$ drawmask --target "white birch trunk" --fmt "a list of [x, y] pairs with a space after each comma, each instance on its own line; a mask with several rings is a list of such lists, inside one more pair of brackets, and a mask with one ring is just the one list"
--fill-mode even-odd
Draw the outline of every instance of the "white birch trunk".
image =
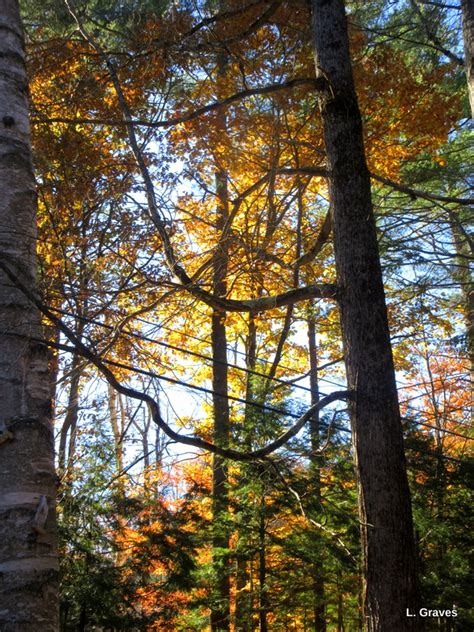
[[[47, 632], [58, 630], [57, 586], [58, 564], [56, 548], [54, 447], [51, 423], [51, 395], [48, 374], [48, 350], [38, 341], [42, 336], [40, 316], [20, 291], [0, 271], [0, 576], [0, 631], [5, 632]], [[35, 288], [35, 243], [36, 197], [29, 132], [27, 80], [24, 60], [23, 37], [17, 0], [0, 0], [0, 258], [28, 287]]]

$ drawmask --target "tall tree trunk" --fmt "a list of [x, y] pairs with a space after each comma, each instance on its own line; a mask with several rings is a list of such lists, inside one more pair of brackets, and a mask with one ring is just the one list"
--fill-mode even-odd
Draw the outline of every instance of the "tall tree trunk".
[[326, 77], [330, 87], [319, 96], [328, 165], [331, 175], [329, 184], [333, 216], [334, 249], [340, 296], [341, 320], [348, 386], [354, 395], [349, 404], [359, 493], [359, 508], [364, 561], [366, 626], [369, 631], [390, 631], [421, 630], [420, 619], [406, 616], [408, 608], [415, 609], [418, 603], [412, 516], [401, 425], [376, 232], [372, 206], [369, 175], [365, 159], [361, 119], [353, 81], [344, 4], [343, 0], [311, 0], [313, 35], [317, 77]]
[[466, 332], [466, 343], [468, 358], [470, 377], [471, 401], [471, 415], [474, 420], [474, 282], [472, 272], [470, 267], [470, 263], [474, 254], [469, 243], [468, 237], [459, 213], [450, 210], [449, 215], [449, 221], [456, 254], [455, 265], [454, 271], [452, 275], [454, 279], [460, 286], [464, 304], [464, 316]]
[[[216, 581], [215, 599], [211, 611], [211, 631], [230, 630], [230, 584], [228, 555], [221, 553], [229, 548], [229, 533], [227, 525], [228, 509], [227, 464], [221, 456], [213, 455], [213, 558]], [[214, 442], [221, 446], [227, 446], [229, 439], [230, 413], [228, 399], [227, 338], [225, 321], [226, 317], [225, 312], [214, 309], [212, 313], [212, 354], [213, 360], [212, 369], [214, 429]], [[229, 212], [227, 172], [220, 165], [219, 155], [215, 155], [217, 170], [215, 176], [217, 202], [215, 227], [218, 238], [218, 242], [213, 257], [213, 293], [218, 296], [225, 296], [227, 292], [228, 246], [226, 240], [223, 236]], [[224, 76], [227, 62], [226, 54], [220, 54], [218, 61], [218, 77]], [[221, 113], [217, 122], [221, 134], [225, 134], [226, 126], [225, 114]]]
[[[236, 587], [235, 610], [235, 632], [250, 632], [252, 627], [252, 602], [251, 591], [249, 590], [250, 578], [249, 560], [246, 553], [238, 554], [236, 562]], [[246, 341], [246, 368], [253, 372], [256, 368], [257, 338], [257, 331], [254, 313], [249, 313], [248, 330]], [[251, 404], [246, 404], [242, 441], [247, 451], [251, 446], [252, 408]], [[254, 383], [252, 374], [247, 372], [245, 398], [247, 402], [252, 402], [254, 398]], [[238, 535], [240, 547], [246, 550], [248, 542], [248, 538], [245, 528]], [[241, 476], [241, 485], [249, 484], [246, 472], [247, 465], [243, 465], [244, 472]]]
[[[459, 268], [456, 280], [460, 281], [465, 304], [465, 316], [467, 336], [467, 344], [470, 368], [471, 392], [471, 418], [474, 418], [474, 286], [471, 271], [469, 267], [469, 261], [473, 253], [467, 245], [459, 214], [450, 212], [450, 223], [457, 255]], [[461, 7], [464, 53], [464, 64], [472, 119], [474, 119], [474, 0], [461, 0]]]
[[7, 267], [30, 288], [36, 289], [36, 257], [35, 253], [36, 193], [32, 166], [28, 116], [28, 90], [24, 59], [23, 36], [17, 0], [0, 0], [0, 257], [3, 268], [0, 274], [0, 503], [0, 629], [4, 632], [50, 632], [58, 629], [58, 567], [55, 518], [56, 477], [54, 470], [54, 450], [51, 418], [51, 388], [48, 372], [49, 353], [46, 346], [37, 341], [44, 338], [39, 314], [3, 272]]
[[337, 632], [344, 632], [344, 608], [343, 595], [342, 574], [340, 570], [338, 570], [337, 579]]
[[465, 64], [465, 68], [471, 111], [471, 117], [474, 118], [474, 4], [473, 0], [461, 0], [462, 21]]
[[265, 498], [265, 491], [263, 488], [260, 505], [259, 518], [259, 632], [268, 632], [267, 616], [268, 608], [268, 596], [266, 582], [267, 577], [266, 556], [266, 544], [265, 515], [266, 511]]
[[[226, 550], [229, 545], [228, 531], [226, 524], [228, 509], [227, 466], [224, 459], [218, 455], [213, 456], [213, 529], [214, 569], [217, 576], [217, 602], [213, 607], [211, 614], [211, 630], [228, 630], [230, 618], [229, 593], [230, 593], [228, 559], [226, 555], [222, 555], [222, 550]], [[229, 437], [229, 414], [226, 355], [227, 340], [225, 322], [225, 314], [213, 309], [212, 320], [213, 394], [214, 429], [214, 440], [217, 445], [227, 446]], [[223, 295], [225, 286], [224, 275], [226, 271], [226, 254], [220, 246], [215, 256], [214, 269], [214, 292], [219, 295]], [[221, 224], [223, 216], [222, 207], [219, 211], [218, 223]]]
[[[311, 452], [310, 462], [311, 470], [311, 480], [314, 491], [313, 503], [316, 507], [321, 508], [321, 457], [318, 453], [320, 446], [320, 424], [319, 411], [316, 411], [310, 420], [310, 430]], [[324, 569], [321, 547], [319, 545], [319, 558], [317, 563], [312, 565], [314, 602], [313, 606], [314, 618], [314, 631], [319, 632], [326, 632], [325, 605], [325, 592]], [[309, 350], [311, 402], [312, 406], [319, 401], [318, 356], [315, 320], [313, 313], [308, 316], [308, 344]]]

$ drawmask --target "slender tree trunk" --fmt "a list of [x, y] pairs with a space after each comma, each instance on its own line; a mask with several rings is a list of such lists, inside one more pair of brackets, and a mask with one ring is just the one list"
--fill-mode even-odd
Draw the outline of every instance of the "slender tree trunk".
[[[249, 587], [250, 582], [249, 561], [246, 555], [241, 554], [237, 557], [236, 566], [236, 590], [235, 613], [235, 632], [250, 632], [252, 625], [252, 599]], [[248, 330], [246, 341], [246, 367], [250, 370], [255, 370], [256, 366], [257, 340], [257, 331], [254, 314], [249, 313]], [[250, 439], [252, 420], [252, 407], [247, 403], [245, 410], [244, 426], [242, 440], [246, 450], [250, 449], [251, 443]], [[252, 374], [247, 374], [245, 399], [251, 403], [254, 398], [254, 389], [253, 378]], [[238, 535], [241, 548], [247, 544], [248, 538], [244, 528]], [[241, 476], [241, 484], [245, 485], [249, 482], [245, 472], [247, 466], [243, 465], [244, 472]]]
[[[314, 628], [316, 632], [326, 632], [324, 567], [321, 547], [318, 547], [319, 553], [319, 559], [317, 563], [312, 565], [314, 603], [313, 607], [314, 617]], [[317, 410], [310, 420], [311, 455], [310, 459], [311, 471], [311, 479], [314, 491], [314, 505], [321, 509], [321, 457], [318, 453], [320, 446], [320, 423], [319, 414]], [[311, 406], [319, 402], [318, 358], [318, 353], [316, 339], [316, 328], [314, 315], [310, 314], [308, 318], [308, 340], [310, 367]]]
[[267, 616], [268, 608], [268, 596], [266, 582], [267, 577], [266, 558], [266, 542], [265, 519], [265, 508], [266, 510], [264, 490], [263, 489], [260, 507], [259, 524], [259, 632], [268, 632]]
[[[213, 551], [214, 571], [216, 575], [216, 593], [211, 612], [211, 631], [226, 631], [230, 629], [230, 583], [228, 555], [221, 553], [229, 548], [229, 531], [227, 526], [228, 512], [227, 464], [221, 456], [213, 455]], [[224, 312], [214, 309], [212, 313], [213, 401], [214, 425], [214, 443], [227, 447], [229, 439], [230, 414], [228, 401], [227, 338]], [[215, 227], [218, 238], [218, 242], [213, 259], [213, 293], [218, 296], [225, 296], [227, 292], [228, 247], [227, 242], [222, 236], [225, 228], [229, 213], [227, 173], [221, 166], [218, 154], [216, 160], [217, 169], [215, 177], [217, 202]], [[227, 62], [225, 54], [221, 54], [218, 60], [219, 76], [224, 75]], [[226, 125], [225, 114], [219, 115], [218, 124], [221, 133], [225, 135]]]
[[471, 415], [474, 420], [474, 281], [470, 266], [470, 263], [474, 254], [468, 242], [467, 234], [458, 212], [451, 211], [449, 214], [449, 221], [456, 254], [455, 265], [453, 276], [454, 280], [460, 285], [464, 304], [464, 316], [466, 332], [466, 340], [470, 377], [471, 401]]
[[[473, 254], [467, 246], [459, 215], [451, 212], [450, 217], [450, 223], [458, 260], [459, 269], [456, 275], [457, 279], [461, 284], [461, 289], [464, 297], [468, 355], [469, 355], [471, 388], [471, 418], [474, 419], [474, 286], [471, 271], [469, 267], [469, 261]], [[474, 120], [474, 0], [461, 0], [461, 7], [464, 53], [464, 64], [471, 112], [471, 116]]]
[[[123, 441], [124, 415], [124, 411], [120, 405], [120, 421], [119, 418], [119, 396], [116, 390], [109, 384], [107, 385], [108, 395], [109, 418], [113, 435], [117, 474], [123, 471]], [[123, 489], [123, 477], [119, 483], [119, 488]]]
[[[51, 417], [51, 388], [48, 371], [49, 353], [46, 346], [38, 342], [44, 335], [38, 313], [1, 270], [0, 275], [0, 595], [0, 631], [5, 632], [50, 632], [58, 630], [58, 567], [55, 519], [56, 478], [54, 468], [54, 450]], [[34, 291], [36, 284], [36, 258], [35, 254], [36, 193], [32, 166], [28, 116], [28, 90], [24, 59], [23, 36], [17, 0], [0, 0], [0, 261]]]
[[406, 616], [407, 608], [414, 610], [418, 604], [413, 528], [402, 433], [379, 255], [371, 198], [369, 175], [365, 159], [361, 118], [353, 82], [348, 41], [347, 25], [343, 0], [311, 0], [316, 73], [329, 81], [329, 88], [320, 95], [320, 103], [328, 165], [331, 174], [329, 186], [333, 215], [334, 246], [340, 298], [341, 321], [348, 385], [353, 394], [350, 410], [359, 495], [359, 510], [364, 561], [366, 627], [371, 632], [421, 630], [421, 620]]
[[[113, 436], [115, 457], [116, 474], [119, 475], [123, 472], [124, 467], [123, 452], [123, 432], [125, 425], [125, 412], [120, 395], [109, 383], [107, 386], [109, 418]], [[121, 512], [121, 505], [125, 501], [126, 495], [125, 480], [124, 476], [120, 476], [116, 481], [116, 492], [119, 503], [116, 518], [117, 522], [116, 531], [116, 538], [118, 542], [123, 542], [127, 540], [126, 536], [123, 538], [119, 537], [126, 533], [127, 525], [127, 520]], [[120, 567], [124, 565], [128, 556], [128, 551], [120, 545], [116, 547], [115, 563], [116, 567]]]
[[85, 604], [82, 604], [81, 606], [79, 622], [78, 623], [78, 632], [85, 632], [87, 623], [87, 615], [86, 608]]
[[[151, 464], [150, 435], [152, 420], [148, 408], [145, 410], [145, 414], [143, 418], [143, 426], [141, 426], [136, 422], [133, 423], [140, 433], [142, 441], [142, 446], [144, 469], [144, 478], [143, 482], [144, 490], [144, 496], [147, 498], [155, 496], [154, 492], [153, 479], [155, 478], [151, 470]], [[153, 469], [156, 469], [156, 460]], [[122, 425], [125, 429], [125, 424], [123, 421]], [[124, 410], [123, 404], [120, 409]]]
[[58, 470], [61, 478], [65, 477], [65, 482], [67, 482], [71, 473], [71, 468], [75, 452], [76, 437], [79, 409], [79, 395], [83, 361], [79, 355], [74, 354], [72, 358], [70, 375], [71, 373], [67, 409], [65, 418], [61, 428], [58, 452]]
[[343, 592], [342, 579], [340, 571], [338, 571], [337, 592], [337, 632], [344, 632], [344, 613]]
[[474, 118], [474, 0], [461, 0], [462, 21], [465, 64], [465, 68], [471, 111], [471, 117]]
[[[229, 578], [228, 558], [220, 552], [229, 546], [228, 530], [226, 524], [228, 509], [227, 466], [224, 459], [218, 455], [214, 455], [213, 462], [213, 529], [214, 569], [217, 576], [217, 603], [213, 607], [211, 615], [211, 630], [228, 630], [230, 621], [229, 598], [230, 589]], [[227, 396], [228, 390], [227, 380], [226, 353], [227, 340], [225, 322], [225, 314], [214, 309], [212, 318], [213, 391], [214, 433], [214, 440], [218, 445], [227, 446], [229, 437], [229, 408]], [[225, 284], [223, 276], [226, 271], [225, 253], [220, 246], [215, 258], [214, 290], [216, 294], [222, 295]], [[220, 212], [219, 225], [223, 216]]]

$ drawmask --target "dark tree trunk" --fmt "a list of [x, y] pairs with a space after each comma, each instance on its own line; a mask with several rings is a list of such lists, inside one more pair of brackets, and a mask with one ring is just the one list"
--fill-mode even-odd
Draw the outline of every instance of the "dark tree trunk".
[[77, 429], [79, 410], [79, 399], [80, 383], [82, 372], [83, 361], [80, 356], [75, 354], [72, 358], [71, 367], [71, 377], [69, 391], [67, 410], [65, 418], [61, 428], [58, 455], [58, 471], [60, 476], [64, 478], [66, 484], [69, 480], [75, 452]]
[[82, 604], [81, 606], [79, 622], [78, 623], [78, 632], [85, 632], [87, 623], [87, 615], [86, 608], [85, 604]]
[[[228, 511], [227, 466], [224, 459], [214, 454], [213, 463], [213, 558], [216, 581], [215, 599], [211, 610], [211, 627], [213, 631], [229, 630], [230, 622], [230, 585], [228, 556], [221, 553], [229, 547], [229, 536], [226, 524]], [[227, 446], [229, 439], [229, 416], [227, 366], [227, 339], [225, 321], [225, 313], [213, 309], [212, 317], [213, 397], [214, 429], [214, 442], [221, 446]], [[219, 238], [219, 242], [214, 255], [213, 266], [213, 292], [219, 296], [226, 296], [226, 279], [228, 262], [227, 243]], [[223, 233], [228, 214], [227, 174], [221, 170], [216, 175], [216, 188], [218, 203], [216, 213], [216, 230], [219, 236]]]
[[344, 632], [344, 611], [343, 596], [342, 587], [338, 581], [337, 605], [337, 632]]
[[366, 627], [369, 631], [400, 632], [421, 628], [420, 620], [406, 616], [407, 608], [415, 609], [418, 604], [413, 528], [402, 433], [376, 232], [371, 200], [370, 181], [365, 158], [361, 118], [353, 82], [349, 50], [346, 18], [343, 0], [311, 0], [316, 74], [329, 80], [329, 88], [319, 96], [328, 165], [330, 172], [330, 195], [333, 214], [334, 247], [340, 296], [341, 321], [348, 385], [353, 394], [350, 410], [359, 495], [359, 506], [364, 563]]
[[[249, 561], [245, 550], [249, 542], [245, 527], [239, 533], [240, 550], [244, 549], [236, 559], [236, 587], [235, 610], [235, 632], [250, 632], [252, 628], [252, 618], [253, 618], [251, 593], [248, 586], [250, 582]], [[246, 339], [246, 368], [253, 372], [256, 367], [257, 343], [257, 331], [254, 314], [250, 313], [248, 324], [248, 333]], [[242, 439], [243, 445], [247, 451], [251, 448], [252, 405], [246, 404]], [[252, 402], [254, 398], [254, 384], [252, 374], [248, 373], [246, 380], [246, 391], [245, 398], [248, 402]], [[241, 484], [245, 485], [249, 482], [245, 472], [241, 477]]]
[[38, 312], [10, 280], [16, 277], [29, 289], [36, 290], [36, 194], [32, 165], [28, 115], [28, 89], [24, 58], [23, 37], [17, 0], [0, 0], [0, 261], [3, 267], [0, 273], [0, 590], [0, 631], [5, 632], [56, 632], [59, 624], [58, 599], [58, 569], [55, 510], [56, 478], [54, 467], [54, 442], [51, 418], [51, 386], [48, 365], [50, 355], [46, 346], [39, 342], [44, 336]]
[[[317, 410], [310, 420], [311, 455], [310, 459], [311, 471], [311, 480], [314, 491], [314, 497], [313, 502], [318, 511], [321, 507], [321, 471], [322, 459], [318, 452], [320, 445], [320, 422], [319, 413]], [[313, 609], [314, 615], [314, 628], [316, 632], [326, 632], [325, 605], [325, 587], [323, 558], [320, 553], [318, 562], [312, 566], [314, 601]], [[310, 365], [310, 375], [311, 405], [316, 404], [319, 400], [318, 359], [318, 353], [316, 341], [316, 329], [314, 316], [310, 314], [308, 318], [308, 341]], [[317, 549], [321, 552], [321, 547]]]
[[268, 597], [266, 583], [267, 574], [266, 561], [266, 543], [265, 520], [265, 496], [263, 495], [261, 500], [259, 522], [259, 632], [268, 632], [267, 616], [268, 608]]

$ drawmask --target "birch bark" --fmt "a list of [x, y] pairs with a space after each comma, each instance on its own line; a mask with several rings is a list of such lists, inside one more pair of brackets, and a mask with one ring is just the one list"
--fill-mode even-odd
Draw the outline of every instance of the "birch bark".
[[[58, 630], [58, 562], [56, 548], [55, 509], [56, 478], [54, 468], [54, 451], [51, 418], [51, 398], [47, 347], [36, 341], [43, 337], [39, 315], [20, 291], [13, 286], [4, 271], [0, 271], [0, 578], [0, 629], [4, 632], [50, 632]], [[32, 289], [36, 287], [35, 273], [36, 261], [35, 250], [36, 194], [32, 165], [28, 115], [28, 94], [23, 45], [23, 36], [17, 0], [0, 0], [0, 258], [3, 265], [7, 266]]]

